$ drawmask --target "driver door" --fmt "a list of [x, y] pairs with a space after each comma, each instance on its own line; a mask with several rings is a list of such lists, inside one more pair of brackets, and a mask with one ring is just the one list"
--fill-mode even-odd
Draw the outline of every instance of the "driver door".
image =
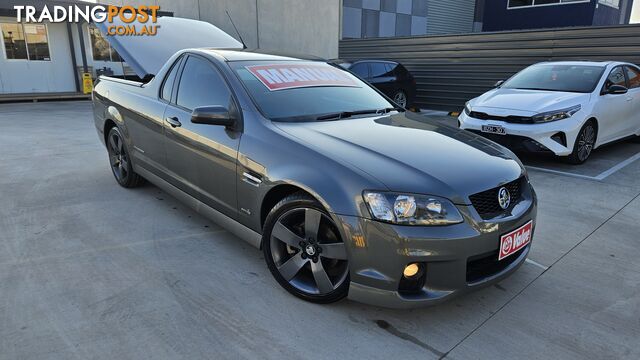
[[228, 216], [235, 219], [237, 215], [236, 184], [236, 163], [241, 133], [227, 129], [223, 126], [191, 123], [191, 114], [195, 108], [205, 106], [223, 106], [230, 110], [233, 100], [232, 93], [223, 77], [211, 61], [198, 55], [189, 55], [186, 59], [178, 81], [175, 96], [175, 101], [168, 105], [165, 114], [165, 148], [169, 175], [173, 184], [206, 204]]

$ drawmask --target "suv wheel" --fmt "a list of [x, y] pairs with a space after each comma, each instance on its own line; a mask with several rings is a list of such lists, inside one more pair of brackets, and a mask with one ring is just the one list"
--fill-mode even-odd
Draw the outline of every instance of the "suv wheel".
[[286, 197], [273, 208], [266, 219], [263, 234], [262, 246], [266, 262], [272, 274], [281, 286], [293, 295], [308, 301], [319, 303], [331, 303], [343, 298], [348, 294], [349, 272], [346, 248], [340, 236], [337, 225], [318, 202], [306, 194], [298, 193]]

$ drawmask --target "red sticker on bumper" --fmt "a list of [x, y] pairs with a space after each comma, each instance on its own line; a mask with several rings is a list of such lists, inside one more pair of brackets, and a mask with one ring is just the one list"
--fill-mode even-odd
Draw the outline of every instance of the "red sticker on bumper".
[[529, 221], [528, 223], [517, 229], [511, 232], [501, 236], [500, 240], [499, 261], [515, 253], [526, 246], [531, 240], [532, 234], [532, 221]]
[[247, 66], [246, 69], [254, 75], [259, 80], [271, 91], [304, 87], [332, 86], [353, 87], [360, 87], [350, 74], [327, 64], [320, 64], [304, 63], [302, 64], [283, 64], [261, 65]]

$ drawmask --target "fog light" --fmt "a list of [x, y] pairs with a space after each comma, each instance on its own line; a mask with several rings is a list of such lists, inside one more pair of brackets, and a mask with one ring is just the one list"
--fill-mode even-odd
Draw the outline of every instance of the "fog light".
[[403, 274], [406, 278], [410, 278], [414, 276], [419, 273], [420, 269], [420, 268], [419, 264], [415, 263], [413, 263], [406, 266], [403, 272]]

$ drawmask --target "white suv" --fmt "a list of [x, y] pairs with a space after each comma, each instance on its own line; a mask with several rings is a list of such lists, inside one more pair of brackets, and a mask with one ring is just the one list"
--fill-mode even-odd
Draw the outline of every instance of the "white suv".
[[550, 152], [566, 158], [571, 163], [580, 164], [586, 161], [593, 149], [610, 142], [628, 137], [640, 135], [640, 68], [630, 63], [614, 62], [577, 62], [546, 62], [533, 65], [518, 73], [505, 82], [499, 82], [496, 88], [468, 102], [459, 118], [460, 128], [482, 133], [486, 137], [516, 150], [539, 152]]

